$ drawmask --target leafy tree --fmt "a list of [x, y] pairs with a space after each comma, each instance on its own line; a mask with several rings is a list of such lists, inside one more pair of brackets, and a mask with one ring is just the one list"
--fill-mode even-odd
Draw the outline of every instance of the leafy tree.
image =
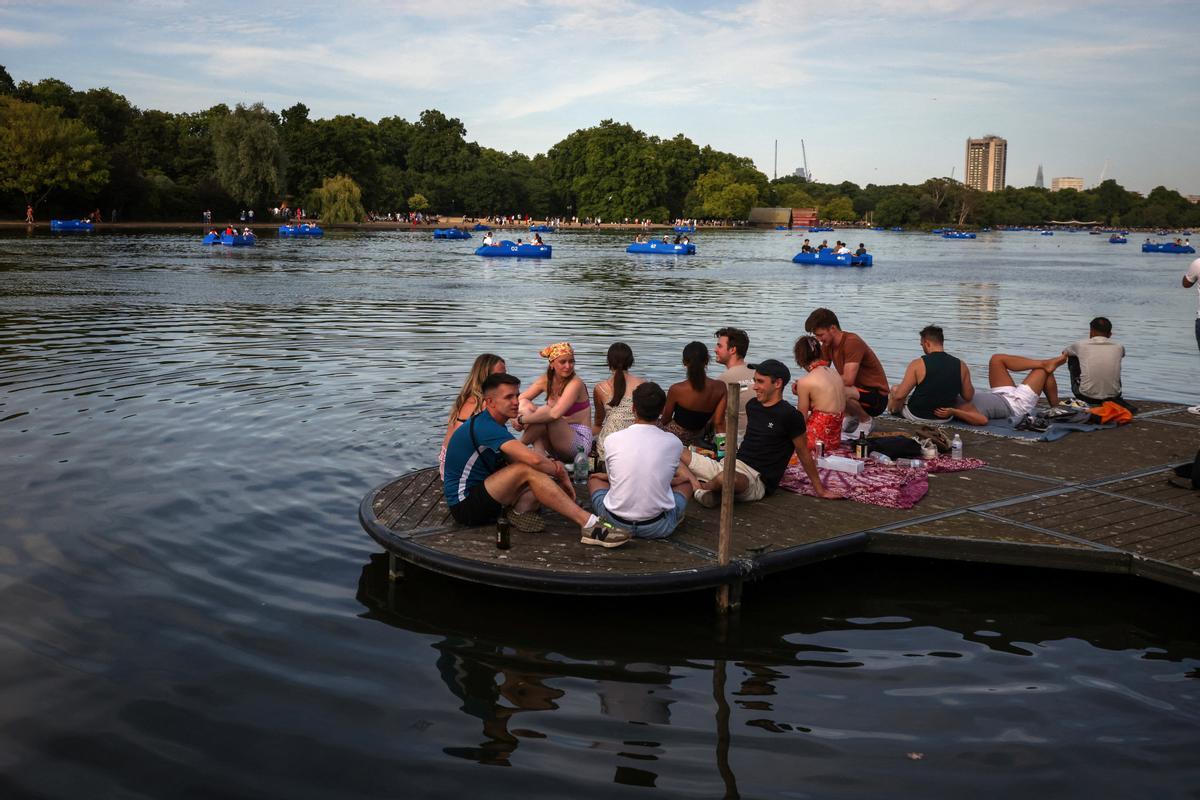
[[65, 117], [76, 117], [75, 92], [69, 85], [60, 80], [52, 78], [46, 78], [34, 84], [28, 81], [22, 81], [18, 84], [15, 96], [19, 99], [40, 105], [57, 107], [63, 110]]
[[321, 221], [330, 224], [361, 221], [365, 217], [360, 188], [354, 180], [347, 176], [340, 174], [325, 180], [321, 187], [314, 192], [315, 202]]
[[13, 96], [16, 92], [16, 86], [11, 76], [4, 65], [0, 65], [0, 96]]
[[810, 195], [803, 184], [793, 183], [777, 183], [774, 187], [774, 199], [773, 204], [780, 207], [797, 208], [811, 208], [819, 206], [817, 200]]
[[422, 193], [417, 193], [407, 198], [407, 203], [411, 211], [423, 212], [428, 209], [430, 204], [426, 197]]
[[118, 145], [124, 140], [127, 131], [138, 112], [125, 97], [106, 88], [101, 88], [75, 94], [75, 106], [78, 118], [89, 127], [95, 130], [101, 143], [108, 147]]
[[852, 203], [849, 198], [842, 196], [837, 196], [821, 207], [820, 214], [824, 219], [836, 221], [849, 222], [858, 219]]
[[727, 162], [717, 169], [700, 176], [696, 183], [696, 197], [699, 202], [699, 207], [695, 209], [695, 216], [725, 219], [744, 219], [748, 217], [750, 209], [759, 200], [759, 189], [754, 183], [740, 182], [737, 170]]
[[888, 227], [902, 226], [914, 224], [919, 220], [919, 211], [918, 192], [915, 187], [907, 185], [901, 185], [885, 195], [877, 204], [874, 211], [874, 220], [877, 225]]
[[1124, 216], [1139, 204], [1140, 198], [1136, 195], [1127, 191], [1111, 178], [1101, 183], [1095, 190], [1097, 212], [1110, 224], [1114, 224], [1113, 216]]
[[249, 107], [239, 104], [232, 114], [217, 121], [212, 128], [213, 155], [216, 162], [216, 174], [221, 185], [233, 199], [253, 207], [262, 208], [266, 200], [278, 193], [283, 184], [283, 153], [276, 127], [276, 117], [259, 102]]
[[77, 120], [63, 118], [61, 108], [44, 107], [7, 97], [0, 97], [0, 190], [18, 191], [29, 202], [37, 206], [54, 190], [70, 191], [89, 195], [101, 188], [108, 176], [103, 150], [94, 132]]

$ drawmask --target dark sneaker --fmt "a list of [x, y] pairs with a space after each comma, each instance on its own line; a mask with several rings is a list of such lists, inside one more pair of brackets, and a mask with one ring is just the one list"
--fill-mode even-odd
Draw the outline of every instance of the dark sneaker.
[[582, 528], [581, 543], [585, 545], [593, 545], [611, 548], [620, 546], [629, 541], [632, 536], [630, 531], [605, 520], [600, 520], [591, 528]]
[[544, 531], [545, 527], [544, 521], [537, 512], [516, 512], [510, 508], [505, 511], [506, 515], [511, 525], [518, 530], [527, 533], [536, 533]]

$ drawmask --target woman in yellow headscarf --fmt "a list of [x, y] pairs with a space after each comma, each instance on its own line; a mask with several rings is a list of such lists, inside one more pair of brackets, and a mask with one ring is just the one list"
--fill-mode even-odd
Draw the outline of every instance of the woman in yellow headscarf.
[[[572, 346], [567, 342], [559, 342], [542, 349], [539, 354], [549, 362], [546, 373], [535, 380], [520, 396], [519, 413], [514, 427], [523, 431], [522, 442], [539, 447], [552, 456], [568, 461], [574, 458], [578, 448], [582, 447], [585, 454], [590, 454], [592, 443], [592, 431], [589, 415], [589, 397], [587, 387], [575, 371], [575, 356]], [[539, 407], [532, 401], [542, 394], [546, 394], [546, 404]]]

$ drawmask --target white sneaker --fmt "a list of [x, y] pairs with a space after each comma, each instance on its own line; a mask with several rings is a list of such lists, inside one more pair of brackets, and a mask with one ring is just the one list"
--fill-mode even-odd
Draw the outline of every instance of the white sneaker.
[[694, 492], [693, 497], [697, 503], [706, 508], [716, 508], [720, 503], [720, 495], [713, 491], [703, 489], [699, 489]]
[[851, 441], [857, 438], [858, 434], [859, 423], [857, 419], [853, 417], [846, 417], [843, 422], [843, 429], [841, 436], [841, 441]]

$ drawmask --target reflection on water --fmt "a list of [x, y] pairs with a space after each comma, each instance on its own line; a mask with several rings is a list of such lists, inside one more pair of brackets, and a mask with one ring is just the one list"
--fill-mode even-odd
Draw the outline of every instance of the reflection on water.
[[696, 258], [627, 256], [620, 235], [590, 232], [555, 235], [552, 261], [488, 263], [469, 255], [472, 242], [431, 242], [424, 233], [334, 234], [319, 242], [264, 241], [254, 249], [203, 248], [184, 235], [0, 236], [0, 686], [4, 687], [0, 796], [295, 797], [461, 796], [485, 784], [496, 797], [664, 791], [673, 796], [959, 796], [988, 784], [1029, 794], [1178, 796], [1195, 784], [1198, 644], [1193, 599], [1135, 582], [863, 559], [826, 564], [754, 587], [742, 617], [721, 630], [701, 597], [579, 603], [490, 593], [425, 576], [392, 587], [355, 515], [359, 497], [390, 475], [433, 463], [449, 400], [478, 351], [495, 350], [527, 381], [545, 368], [536, 351], [550, 340], [573, 340], [588, 384], [604, 377], [603, 356], [613, 338], [631, 343], [638, 372], [665, 384], [682, 378], [681, 347], [733, 322], [749, 329], [752, 357], [785, 357], [811, 308], [826, 304], [874, 346], [894, 378], [917, 352], [916, 330], [935, 321], [976, 371], [993, 351], [1053, 353], [1104, 312], [1126, 344], [1129, 392], [1186, 401], [1195, 393], [1194, 295], [1177, 290], [1182, 261], [1117, 253], [1086, 236], [979, 239], [975, 245], [915, 235], [862, 234], [879, 258], [871, 271], [796, 267], [789, 260], [803, 238], [784, 233], [701, 234]]
[[[446, 746], [443, 752], [482, 764], [539, 769], [561, 748], [586, 749], [611, 768], [611, 781], [704, 796], [750, 796], [800, 790], [821, 796], [881, 796], [899, 781], [925, 781], [930, 774], [907, 764], [929, 760], [943, 788], [922, 787], [927, 796], [951, 796], [981, 779], [1006, 781], [1009, 768], [1021, 766], [1021, 780], [1059, 794], [1075, 795], [1084, 765], [1115, 781], [1141, 793], [1149, 790], [1138, 767], [1162, 752], [1186, 753], [1192, 745], [1200, 708], [1195, 682], [1200, 651], [1193, 619], [1163, 619], [1163, 608], [1191, 597], [1134, 582], [1074, 575], [1053, 576], [992, 568], [947, 568], [901, 559], [855, 558], [803, 575], [803, 588], [779, 581], [751, 593], [741, 617], [726, 625], [704, 613], [706, 597], [606, 601], [601, 615], [592, 601], [554, 601], [460, 585], [419, 571], [396, 584], [388, 583], [384, 556], [374, 556], [362, 570], [358, 592], [367, 617], [405, 630], [433, 634], [438, 671], [448, 693], [478, 724], [474, 740]], [[1169, 794], [1200, 774], [1185, 758], [1175, 776], [1155, 783]], [[1092, 598], [1086, 619], [1072, 611], [1062, 592]], [[651, 606], [655, 624], [635, 622]]]

